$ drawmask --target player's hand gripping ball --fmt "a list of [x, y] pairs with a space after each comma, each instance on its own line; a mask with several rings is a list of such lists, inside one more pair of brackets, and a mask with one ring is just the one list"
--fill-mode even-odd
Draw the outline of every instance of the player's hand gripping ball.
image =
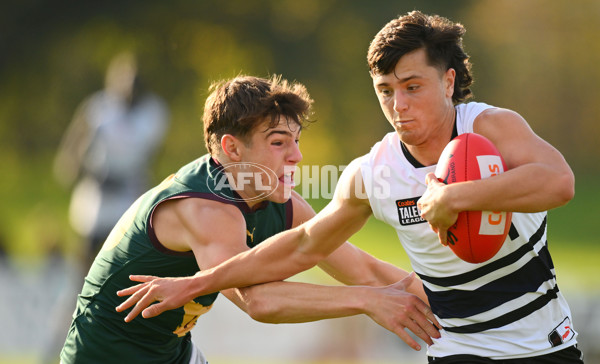
[[[456, 223], [448, 229], [448, 245], [457, 256], [463, 260], [472, 263], [481, 263], [490, 259], [499, 251], [503, 244], [510, 228], [512, 214], [508, 212], [490, 211], [462, 211], [458, 216]], [[441, 155], [435, 171], [436, 177], [442, 182], [447, 184], [489, 178], [504, 172], [506, 168], [505, 162], [496, 147], [486, 138], [476, 133], [465, 133], [455, 138], [446, 146]]]

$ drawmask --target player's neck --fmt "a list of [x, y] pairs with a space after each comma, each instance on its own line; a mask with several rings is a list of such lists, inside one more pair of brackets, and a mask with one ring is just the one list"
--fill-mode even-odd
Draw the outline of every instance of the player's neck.
[[408, 145], [402, 142], [402, 148], [403, 152], [411, 164], [417, 168], [436, 165], [443, 149], [452, 139], [458, 135], [456, 123], [456, 111], [453, 106], [451, 113], [449, 112], [445, 122], [441, 124], [439, 130], [433, 133], [434, 137], [428, 139], [425, 143], [418, 145]]

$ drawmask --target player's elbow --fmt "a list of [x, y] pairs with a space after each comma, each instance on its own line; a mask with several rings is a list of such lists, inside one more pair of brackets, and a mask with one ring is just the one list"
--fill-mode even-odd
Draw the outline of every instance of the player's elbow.
[[264, 323], [279, 323], [278, 319], [281, 309], [274, 299], [264, 292], [264, 290], [261, 285], [247, 287], [242, 289], [245, 297], [246, 308], [245, 311], [253, 320]]
[[566, 204], [574, 198], [575, 194], [575, 178], [572, 172], [569, 171], [562, 174], [556, 184], [556, 193], [553, 195], [555, 196], [557, 205], [561, 206]]
[[296, 251], [292, 260], [297, 267], [297, 271], [301, 272], [309, 269], [315, 266], [328, 256], [319, 252], [312, 252], [310, 253], [302, 251]]
[[315, 266], [324, 259], [328, 256], [328, 252], [322, 250], [315, 247], [314, 242], [310, 238], [308, 234], [304, 233], [300, 239], [290, 261], [296, 266], [295, 270], [299, 272], [304, 271], [311, 268]]

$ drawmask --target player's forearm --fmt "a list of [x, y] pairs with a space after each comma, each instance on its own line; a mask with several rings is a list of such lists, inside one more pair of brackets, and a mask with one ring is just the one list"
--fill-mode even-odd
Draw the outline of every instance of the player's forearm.
[[[387, 262], [375, 259], [376, 263], [373, 268], [374, 273], [381, 285], [389, 285], [405, 278], [409, 275], [409, 272], [395, 266]], [[424, 290], [421, 279], [416, 275], [415, 278], [410, 285], [406, 288], [406, 292], [410, 293], [415, 295], [428, 304], [429, 302]]]
[[293, 229], [285, 231], [271, 237], [252, 249], [235, 256], [213, 268], [196, 273], [195, 292], [199, 294], [206, 294], [229, 288], [249, 286], [255, 284], [282, 280], [314, 266], [330, 254], [364, 225], [369, 215], [359, 214], [351, 218], [345, 218], [334, 208], [327, 206], [316, 217]]
[[[366, 281], [362, 283], [353, 283], [374, 286], [383, 286], [393, 284], [405, 278], [409, 275], [409, 272], [394, 265], [376, 258], [357, 248], [360, 257], [362, 261], [366, 262], [365, 267], [369, 272], [364, 272], [365, 276], [370, 277], [371, 281]], [[425, 293], [422, 282], [416, 275], [411, 284], [406, 289], [405, 291], [415, 295], [428, 304], [428, 299]]]
[[388, 285], [396, 282], [407, 276], [409, 273], [389, 263], [380, 260], [374, 257], [348, 242], [347, 242], [322, 261], [317, 264], [323, 270], [338, 281], [347, 285], [358, 285], [379, 286]]
[[246, 312], [255, 320], [267, 323], [297, 323], [349, 316], [366, 313], [367, 300], [373, 293], [369, 288], [360, 286], [349, 287], [339, 286], [322, 286], [310, 284], [293, 282], [274, 282], [240, 289], [240, 291], [246, 304]]
[[243, 287], [261, 283], [283, 280], [291, 276], [314, 266], [325, 257], [319, 252], [304, 248], [307, 238], [305, 229], [297, 228], [277, 234], [254, 248], [231, 258], [215, 267], [198, 272], [194, 277], [191, 289], [198, 295], [206, 294], [230, 288]]
[[450, 194], [450, 202], [456, 211], [473, 210], [525, 212], [535, 212], [544, 211], [564, 205], [572, 199], [574, 191], [574, 177], [570, 170], [561, 171], [559, 172], [543, 164], [529, 164], [508, 171], [498, 176], [478, 181], [471, 181], [448, 186]]

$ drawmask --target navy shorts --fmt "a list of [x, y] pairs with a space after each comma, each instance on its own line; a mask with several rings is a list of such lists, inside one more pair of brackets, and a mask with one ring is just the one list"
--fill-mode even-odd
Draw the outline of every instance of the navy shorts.
[[433, 357], [428, 357], [428, 363], [441, 364], [584, 364], [583, 355], [576, 345], [553, 353], [534, 357], [514, 359], [494, 360], [473, 355], [455, 355], [444, 357], [435, 358]]

